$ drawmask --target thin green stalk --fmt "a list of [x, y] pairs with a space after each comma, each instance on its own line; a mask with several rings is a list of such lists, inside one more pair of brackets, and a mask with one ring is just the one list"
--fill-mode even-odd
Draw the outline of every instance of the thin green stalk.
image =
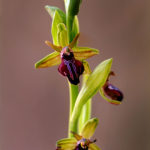
[[[82, 109], [82, 112], [81, 112], [78, 124], [79, 134], [81, 131], [83, 126], [91, 117], [91, 100], [90, 98], [86, 104], [85, 103]], [[83, 77], [83, 85], [85, 83], [89, 76], [88, 74], [84, 74]]]
[[80, 115], [78, 126], [79, 132], [80, 134], [84, 125], [91, 117], [91, 99], [89, 99], [87, 103], [83, 106], [82, 111]]
[[[78, 86], [76, 85], [74, 85], [68, 82], [69, 86], [70, 100], [70, 106], [69, 121], [68, 136], [68, 137], [72, 137], [73, 135], [69, 132], [71, 131], [70, 128], [71, 130], [71, 126], [70, 123], [71, 125], [70, 121], [71, 117], [73, 111], [77, 96], [78, 96]], [[77, 131], [77, 127], [76, 128], [75, 126], [74, 131]]]
[[[77, 5], [79, 8], [78, 4], [79, 2], [75, 0], [74, 1], [64, 0], [66, 12], [66, 24], [68, 32], [68, 35], [69, 43], [71, 43], [73, 39], [75, 36], [76, 35], [72, 35], [72, 31], [73, 23], [75, 15], [71, 14], [73, 13], [69, 11], [69, 10], [70, 7], [74, 8], [71, 6]], [[71, 118], [74, 107], [76, 100], [76, 99], [78, 95], [78, 85], [74, 85], [69, 83], [70, 100], [70, 107], [69, 122], [68, 137], [72, 137], [73, 135], [69, 132], [72, 131], [71, 129], [73, 129], [74, 132], [77, 132], [77, 125], [73, 127], [72, 126], [71, 122]]]
[[74, 17], [72, 17], [67, 14], [66, 21], [68, 31], [69, 43], [71, 43], [74, 37], [72, 35], [72, 29], [73, 25]]

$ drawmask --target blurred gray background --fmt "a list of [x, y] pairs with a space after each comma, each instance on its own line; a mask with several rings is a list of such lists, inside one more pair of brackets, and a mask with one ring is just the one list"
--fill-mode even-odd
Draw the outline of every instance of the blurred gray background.
[[[63, 0], [2, 0], [0, 8], [1, 42], [0, 55], [0, 111], [1, 116], [0, 123], [0, 150], [54, 150], [56, 140], [66, 137], [68, 124], [69, 98], [67, 80], [59, 74], [56, 67], [36, 70], [34, 67], [34, 63], [46, 55], [53, 51], [43, 43], [46, 40], [52, 40], [50, 31], [51, 27], [51, 18], [43, 7], [48, 4], [64, 9]], [[94, 136], [97, 140], [97, 144], [104, 150], [150, 150], [150, 95], [149, 91], [150, 71], [149, 67], [150, 59], [149, 43], [150, 39], [150, 2], [146, 0], [83, 0], [79, 14], [80, 28], [81, 33], [79, 45], [93, 47], [100, 50], [100, 55], [89, 59], [90, 66], [93, 68], [102, 61], [108, 58], [113, 58], [113, 65], [112, 69], [116, 72], [116, 76], [111, 78], [111, 83], [117, 86], [124, 92], [125, 98], [123, 103], [119, 106], [112, 105], [103, 100], [98, 94], [93, 98], [92, 116], [99, 118], [100, 122], [98, 127]]]

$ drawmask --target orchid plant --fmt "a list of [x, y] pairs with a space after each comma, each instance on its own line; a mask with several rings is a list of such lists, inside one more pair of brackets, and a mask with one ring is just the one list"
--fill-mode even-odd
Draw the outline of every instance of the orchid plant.
[[[114, 75], [114, 73], [111, 69], [112, 62], [112, 58], [106, 60], [102, 62], [92, 71], [86, 59], [95, 55], [99, 54], [99, 50], [93, 48], [85, 47], [78, 47], [79, 33], [79, 23], [77, 15], [78, 15], [80, 6], [82, 0], [64, 0], [65, 8], [66, 13], [57, 7], [49, 6], [44, 6], [52, 19], [51, 34], [52, 34], [53, 42], [45, 41], [46, 44], [51, 47], [55, 51], [38, 61], [35, 65], [36, 68], [44, 68], [53, 66], [58, 65], [58, 72], [63, 76], [67, 77], [69, 87], [70, 97], [70, 109], [69, 116], [68, 137], [57, 141], [56, 146], [57, 150], [99, 150], [100, 148], [95, 144], [96, 140], [92, 140], [90, 139], [93, 135], [98, 124], [98, 118], [91, 118], [91, 104], [92, 98], [96, 93], [100, 93], [103, 98], [110, 103], [117, 105], [121, 103], [123, 99], [123, 95], [121, 91], [116, 87], [109, 83], [109, 79], [110, 75]], [[81, 89], [79, 91], [80, 77], [82, 74], [83, 78]]]

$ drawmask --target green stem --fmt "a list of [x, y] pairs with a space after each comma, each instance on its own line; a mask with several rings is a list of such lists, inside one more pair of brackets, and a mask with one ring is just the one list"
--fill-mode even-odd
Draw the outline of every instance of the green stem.
[[69, 16], [71, 15], [66, 14], [66, 21], [68, 33], [69, 41], [69, 43], [71, 43], [74, 37], [72, 35], [72, 30], [74, 18], [74, 16]]
[[[70, 99], [70, 106], [69, 121], [69, 126], [68, 133], [68, 137], [72, 137], [73, 135], [69, 132], [73, 130], [70, 129], [72, 128], [71, 125], [71, 121], [70, 123], [71, 116], [73, 111], [77, 96], [78, 96], [78, 87], [79, 86], [75, 85], [69, 83], [69, 87]], [[77, 127], [74, 127], [73, 131], [77, 132]]]
[[[91, 118], [91, 99], [89, 99], [85, 105], [84, 103], [84, 105], [81, 112], [78, 125], [79, 133], [80, 133], [82, 129], [84, 124]], [[83, 85], [85, 83], [89, 76], [88, 74], [84, 74], [83, 77]]]

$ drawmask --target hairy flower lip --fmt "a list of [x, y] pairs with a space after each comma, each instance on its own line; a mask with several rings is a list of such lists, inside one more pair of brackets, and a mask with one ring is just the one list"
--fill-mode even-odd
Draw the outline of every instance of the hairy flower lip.
[[70, 82], [75, 85], [76, 85], [80, 82], [79, 80], [80, 74], [81, 76], [84, 71], [84, 68], [83, 63], [78, 60], [77, 61], [74, 57], [73, 51], [68, 47], [65, 47], [61, 52], [61, 63], [58, 68], [58, 70], [62, 75], [67, 77]]
[[100, 93], [103, 98], [107, 101], [112, 104], [118, 105], [122, 103], [120, 102], [122, 102], [124, 97], [122, 91], [120, 89], [113, 85], [109, 83], [109, 79], [112, 74], [114, 77], [115, 73], [112, 71], [111, 70], [109, 74], [106, 82], [100, 90]]

